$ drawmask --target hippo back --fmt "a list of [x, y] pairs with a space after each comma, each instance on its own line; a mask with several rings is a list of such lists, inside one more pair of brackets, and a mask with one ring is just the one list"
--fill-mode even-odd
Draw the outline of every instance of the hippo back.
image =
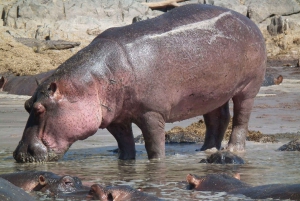
[[6, 180], [1, 178], [0, 179], [0, 187], [1, 185], [0, 192], [0, 200], [11, 201], [21, 200], [24, 201], [34, 201], [34, 199], [30, 196], [23, 190], [15, 186]]
[[265, 71], [266, 53], [264, 38], [256, 25], [248, 18], [231, 10], [215, 6], [196, 4], [177, 8], [159, 17], [133, 24], [129, 26], [109, 29], [98, 36], [93, 42], [98, 42], [104, 39], [113, 41], [121, 46], [126, 55], [135, 77], [134, 90], [131, 94], [136, 94], [135, 99], [145, 107], [163, 114], [168, 122], [184, 119], [206, 113], [222, 105], [236, 94], [241, 92], [247, 86], [253, 86], [253, 92], [245, 94], [249, 98], [255, 97], [263, 80]]

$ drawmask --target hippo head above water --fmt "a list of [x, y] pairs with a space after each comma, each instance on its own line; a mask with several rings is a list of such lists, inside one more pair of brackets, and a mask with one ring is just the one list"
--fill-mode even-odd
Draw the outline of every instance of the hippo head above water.
[[[97, 108], [94, 107], [96, 103], [92, 101], [97, 94], [80, 95], [80, 90], [86, 90], [84, 89], [80, 89], [70, 83], [66, 83], [68, 87], [63, 86], [60, 82], [54, 82], [50, 81], [50, 85], [46, 82], [39, 86], [35, 94], [30, 99], [25, 102], [25, 108], [30, 114], [28, 121], [24, 130], [23, 136], [13, 155], [17, 162], [31, 162], [56, 161], [64, 155], [64, 154], [73, 143], [78, 140], [82, 140], [95, 133], [99, 129], [101, 122], [101, 111]], [[69, 95], [68, 93], [72, 93], [74, 95]]]

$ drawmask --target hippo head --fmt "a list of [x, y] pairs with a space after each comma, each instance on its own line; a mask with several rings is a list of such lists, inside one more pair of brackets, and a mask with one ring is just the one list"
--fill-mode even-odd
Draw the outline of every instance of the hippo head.
[[96, 91], [94, 86], [81, 86], [66, 78], [61, 81], [53, 80], [51, 77], [39, 85], [34, 94], [30, 99], [25, 102], [25, 108], [29, 114], [28, 120], [24, 130], [22, 138], [13, 154], [14, 157], [17, 162], [40, 162], [55, 161], [62, 157], [64, 154], [75, 141], [84, 139], [96, 133], [101, 124], [102, 118], [101, 108], [99, 107], [98, 92]]
[[194, 190], [205, 191], [213, 191], [211, 190], [218, 191], [227, 191], [243, 187], [245, 186], [246, 187], [247, 185], [239, 180], [240, 178], [239, 174], [237, 173], [232, 176], [230, 176], [226, 174], [207, 174], [206, 176], [198, 177], [197, 175], [189, 174], [187, 175], [186, 180], [188, 183], [187, 189], [189, 190], [196, 189]]
[[39, 181], [42, 186], [43, 184], [43, 188], [40, 189], [40, 191], [55, 194], [62, 192], [64, 193], [68, 193], [75, 192], [75, 191], [82, 190], [83, 186], [81, 181], [79, 178], [75, 177], [68, 176], [68, 175], [60, 177], [61, 178], [57, 179], [46, 178], [42, 175], [39, 176]]

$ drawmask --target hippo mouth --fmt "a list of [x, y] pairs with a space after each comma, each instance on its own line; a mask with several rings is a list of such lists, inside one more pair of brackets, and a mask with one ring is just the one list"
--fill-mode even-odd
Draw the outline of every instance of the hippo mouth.
[[64, 155], [62, 154], [58, 154], [53, 151], [54, 150], [49, 150], [44, 144], [40, 143], [36, 143], [32, 146], [33, 145], [27, 145], [22, 141], [20, 141], [19, 144], [16, 149], [13, 153], [13, 156], [16, 161], [20, 163], [36, 163], [47, 162], [56, 161]]

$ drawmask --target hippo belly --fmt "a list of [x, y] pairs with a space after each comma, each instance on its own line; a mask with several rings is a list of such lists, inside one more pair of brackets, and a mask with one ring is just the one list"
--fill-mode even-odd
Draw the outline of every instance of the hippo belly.
[[233, 127], [230, 139], [226, 148], [229, 150], [244, 151], [249, 120], [255, 96], [258, 92], [263, 81], [266, 67], [266, 51], [264, 38], [256, 25], [248, 18], [238, 13], [228, 9], [208, 5], [197, 4], [182, 6], [153, 19], [139, 22], [127, 26], [108, 29], [95, 38], [90, 45], [80, 51], [64, 63], [48, 78], [39, 86], [30, 100], [25, 104], [30, 116], [24, 130], [23, 137], [14, 153], [14, 158], [21, 162], [44, 161], [58, 160], [76, 140], [82, 140], [96, 133], [98, 128], [106, 128], [114, 136], [118, 143], [120, 159], [135, 159], [135, 146], [131, 124], [135, 123], [142, 131], [145, 141], [146, 150], [149, 158], [163, 158], [165, 154], [165, 123], [183, 120], [192, 117], [203, 115], [206, 126], [205, 140], [201, 150], [209, 149], [215, 147], [220, 150], [222, 140], [230, 119], [229, 100], [232, 99], [234, 106]]

